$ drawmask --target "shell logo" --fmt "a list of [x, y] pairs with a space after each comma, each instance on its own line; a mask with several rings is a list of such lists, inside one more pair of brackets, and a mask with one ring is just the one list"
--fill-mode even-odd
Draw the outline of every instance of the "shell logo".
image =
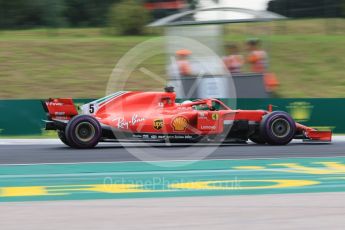
[[180, 116], [175, 118], [172, 121], [172, 126], [175, 132], [176, 131], [185, 131], [188, 126], [189, 122], [188, 121], [185, 117]]

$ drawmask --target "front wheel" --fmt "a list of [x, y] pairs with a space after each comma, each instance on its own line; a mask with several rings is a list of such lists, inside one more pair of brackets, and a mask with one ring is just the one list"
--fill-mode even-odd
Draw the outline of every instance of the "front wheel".
[[295, 135], [296, 131], [296, 124], [295, 122], [288, 113], [284, 112], [276, 111], [278, 112], [273, 112], [264, 116], [261, 122], [260, 127], [260, 133], [263, 138], [268, 144], [275, 145], [285, 145], [291, 142]]
[[87, 115], [79, 115], [72, 118], [67, 125], [65, 134], [67, 141], [71, 147], [84, 149], [87, 148], [92, 148], [96, 146], [100, 140], [102, 135], [102, 130], [100, 125], [98, 121], [94, 117]]

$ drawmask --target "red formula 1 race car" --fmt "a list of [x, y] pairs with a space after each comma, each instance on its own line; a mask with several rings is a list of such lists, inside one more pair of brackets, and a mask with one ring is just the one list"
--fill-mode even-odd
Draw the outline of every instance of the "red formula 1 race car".
[[172, 88], [167, 87], [165, 92], [119, 92], [81, 106], [81, 115], [77, 110], [72, 99], [51, 99], [42, 103], [48, 117], [46, 124], [46, 130], [57, 130], [59, 138], [67, 145], [74, 148], [93, 148], [100, 142], [113, 140], [130, 139], [148, 141], [193, 142], [201, 141], [212, 142], [230, 141], [235, 142], [244, 142], [250, 140], [258, 144], [285, 145], [289, 143], [294, 139], [300, 139], [319, 142], [331, 142], [332, 136], [331, 131], [318, 131], [295, 122], [287, 112], [258, 110], [233, 110], [217, 99], [206, 99], [176, 103], [176, 95]]

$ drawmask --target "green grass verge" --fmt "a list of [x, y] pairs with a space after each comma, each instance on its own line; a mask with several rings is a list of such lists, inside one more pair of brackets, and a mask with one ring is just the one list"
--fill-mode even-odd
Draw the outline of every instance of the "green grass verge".
[[[95, 98], [104, 96], [106, 85], [113, 68], [119, 59], [136, 44], [156, 36], [124, 36], [112, 37], [104, 34], [104, 29], [65, 29], [53, 30], [37, 29], [35, 30], [7, 31], [0, 31], [0, 98], [39, 98], [58, 97]], [[245, 24], [231, 25], [226, 28], [225, 41], [235, 41], [243, 43], [246, 38], [253, 36], [262, 37], [270, 53], [271, 68], [278, 76], [281, 86], [276, 93], [279, 97], [345, 97], [345, 81], [344, 74], [345, 58], [344, 19], [330, 19], [328, 20], [307, 20], [262, 24]], [[146, 76], [136, 70], [132, 75], [126, 85], [126, 90], [158, 90], [164, 85], [160, 82], [148, 81]], [[146, 67], [157, 74], [165, 77], [165, 56], [158, 56], [144, 62], [142, 67]]]

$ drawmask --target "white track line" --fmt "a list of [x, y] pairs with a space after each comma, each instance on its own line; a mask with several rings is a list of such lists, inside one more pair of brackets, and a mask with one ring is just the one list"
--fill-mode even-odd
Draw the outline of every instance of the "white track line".
[[[197, 147], [204, 146], [208, 147], [221, 146], [244, 146], [248, 144], [234, 143], [169, 143], [169, 145], [165, 144], [166, 143], [152, 142], [142, 142], [124, 141], [122, 142], [102, 142], [97, 146], [112, 146], [116, 147], [120, 146], [125, 147], [145, 147], [149, 146], [156, 147], [184, 147], [189, 146], [187, 147], [193, 146]], [[58, 139], [4, 139], [0, 140], [0, 145], [7, 146], [12, 146], [35, 145], [59, 145], [64, 146], [62, 142]]]
[[[199, 161], [201, 160], [200, 159], [191, 159], [189, 160], [172, 160], [164, 161], [160, 160], [154, 161], [156, 160], [146, 161], [135, 161], [137, 160], [129, 161], [109, 161], [101, 162], [103, 161], [97, 162], [93, 161], [87, 162], [89, 161], [77, 162], [70, 162], [48, 163], [50, 162], [44, 163], [46, 162], [40, 163], [23, 163], [15, 164], [17, 163], [11, 164], [0, 164], [0, 167], [5, 166], [24, 166], [45, 165], [73, 165], [94, 164], [110, 164], [139, 163], [143, 163], [154, 164], [161, 163], [182, 162], [195, 162]], [[274, 157], [252, 158], [246, 158], [238, 159], [240, 158], [231, 159], [233, 158], [226, 159], [220, 158], [222, 159], [217, 159], [207, 158], [201, 159], [203, 161], [236, 161], [257, 160], [277, 160], [282, 159], [286, 160], [291, 159], [301, 159], [312, 158], [319, 159], [328, 158], [337, 159], [341, 159], [345, 158], [345, 156], [316, 156], [308, 157], [304, 156], [302, 157]]]
[[[61, 144], [61, 141], [58, 139], [0, 139], [0, 145], [52, 145]], [[107, 143], [101, 143], [101, 145], [112, 145], [116, 144], [129, 145], [138, 145], [138, 146], [142, 145], [146, 145], [149, 143], [129, 142], [124, 142], [120, 143], [116, 142], [109, 142]], [[332, 142], [334, 143], [341, 142], [345, 142], [345, 135], [343, 136], [334, 136]], [[292, 142], [295, 143], [301, 143], [301, 140], [296, 140]], [[191, 145], [187, 143], [185, 144], [177, 144], [182, 146], [185, 145]], [[162, 144], [160, 143], [152, 143], [155, 144]], [[217, 142], [216, 145], [218, 145]], [[206, 144], [201, 144], [204, 145]]]

